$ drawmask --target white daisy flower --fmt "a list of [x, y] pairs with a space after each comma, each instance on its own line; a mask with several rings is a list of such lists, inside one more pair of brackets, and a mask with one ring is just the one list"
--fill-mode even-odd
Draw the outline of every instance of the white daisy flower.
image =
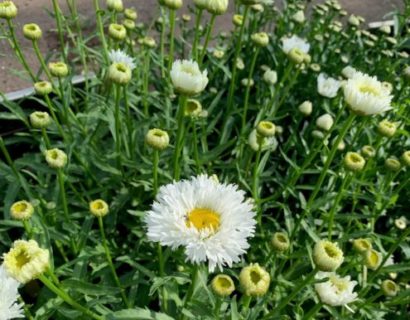
[[177, 92], [187, 95], [195, 95], [203, 91], [208, 83], [207, 70], [201, 72], [198, 63], [192, 60], [176, 60], [173, 64], [170, 73], [171, 79], [174, 86]]
[[289, 38], [288, 37], [284, 37], [281, 39], [282, 43], [282, 49], [287, 55], [292, 49], [296, 48], [302, 52], [306, 54], [308, 53], [310, 48], [310, 44], [304, 40], [295, 35], [291, 35], [293, 36]]
[[324, 73], [320, 73], [317, 80], [317, 89], [319, 94], [325, 97], [329, 98], [333, 98], [337, 96], [338, 91], [341, 86], [341, 82], [333, 78], [329, 77], [325, 74]]
[[250, 201], [246, 201], [244, 192], [239, 190], [235, 184], [221, 184], [211, 177], [201, 175], [187, 180], [178, 181], [161, 187], [151, 210], [147, 212], [144, 220], [148, 228], [147, 236], [150, 240], [175, 249], [181, 246], [185, 247], [186, 258], [193, 263], [208, 262], [210, 273], [218, 266], [220, 270], [225, 265], [231, 267], [233, 263], [240, 261], [240, 255], [244, 254], [249, 247], [248, 239], [254, 235], [256, 220]]
[[24, 316], [22, 308], [23, 304], [18, 304], [17, 301], [19, 294], [18, 292], [19, 282], [9, 276], [8, 275], [2, 266], [0, 266], [0, 320], [6, 320], [18, 318], [24, 318]]
[[358, 282], [354, 281], [350, 281], [350, 275], [343, 278], [339, 277], [336, 273], [332, 272], [318, 272], [315, 278], [320, 279], [329, 278], [328, 281], [315, 284], [315, 289], [320, 298], [321, 301], [326, 304], [332, 306], [344, 306], [348, 308], [346, 305], [356, 300], [358, 294], [353, 292], [354, 288]]
[[357, 71], [352, 78], [347, 80], [346, 84], [343, 87], [345, 99], [346, 102], [352, 111], [361, 115], [369, 115], [381, 113], [392, 109], [391, 104], [392, 96], [390, 93], [376, 77], [372, 77], [366, 74]]
[[134, 64], [134, 59], [129, 56], [123, 51], [119, 49], [117, 50], [111, 50], [109, 53], [109, 58], [112, 63], [122, 63], [129, 67], [131, 71], [136, 68], [135, 62]]

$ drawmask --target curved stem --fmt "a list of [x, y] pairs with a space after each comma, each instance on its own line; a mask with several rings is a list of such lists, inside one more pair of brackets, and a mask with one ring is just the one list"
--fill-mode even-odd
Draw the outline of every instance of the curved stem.
[[201, 65], [205, 56], [207, 51], [207, 47], [210, 40], [211, 36], [215, 21], [216, 15], [212, 15], [210, 20], [206, 35], [205, 40], [204, 47], [203, 47], [201, 55], [199, 59], [199, 65]]
[[199, 38], [200, 38], [199, 33], [200, 33], [199, 30], [200, 25], [203, 12], [203, 9], [198, 9], [196, 15], [195, 31], [193, 44], [192, 51], [192, 58], [196, 61], [198, 61], [197, 49]]
[[99, 227], [103, 245], [107, 260], [109, 266], [115, 282], [117, 286], [120, 290], [122, 298], [125, 304], [130, 309], [130, 305], [126, 296], [124, 289], [123, 289], [117, 274], [116, 271], [115, 267], [113, 264], [111, 255], [107, 242], [104, 229], [103, 220], [101, 216], [99, 216], [98, 219]]
[[108, 53], [108, 49], [107, 42], [105, 38], [104, 28], [103, 23], [101, 17], [101, 11], [99, 5], [99, 0], [93, 0], [94, 8], [96, 15], [96, 22], [99, 35], [103, 48], [103, 55], [105, 63], [108, 65], [109, 61]]
[[52, 77], [49, 71], [44, 59], [38, 46], [38, 44], [36, 40], [33, 40], [32, 42], [35, 53], [49, 81], [52, 83]]

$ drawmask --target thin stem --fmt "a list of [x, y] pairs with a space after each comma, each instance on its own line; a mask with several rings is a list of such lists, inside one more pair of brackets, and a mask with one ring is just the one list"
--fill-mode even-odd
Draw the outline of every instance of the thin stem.
[[176, 11], [172, 9], [169, 10], [170, 30], [170, 44], [168, 60], [168, 74], [170, 71], [173, 63], [174, 57], [174, 45], [175, 29], [175, 25]]
[[192, 58], [196, 61], [198, 61], [198, 56], [197, 49], [199, 38], [200, 38], [199, 33], [200, 33], [199, 29], [203, 12], [203, 9], [198, 9], [196, 15], [195, 31], [193, 44], [192, 51]]
[[186, 106], [187, 97], [183, 95], [180, 95], [179, 100], [179, 107], [177, 117], [177, 124], [178, 126], [177, 131], [177, 135], [175, 144], [175, 148], [173, 157], [174, 179], [179, 181], [182, 163], [179, 163], [180, 157], [183, 151], [185, 135], [184, 134], [185, 129], [184, 114]]
[[127, 85], [123, 85], [123, 94], [125, 107], [126, 115], [126, 122], [128, 134], [128, 144], [130, 152], [130, 157], [133, 158], [134, 154], [133, 129], [133, 124], [130, 107], [129, 102], [128, 94]]
[[[262, 141], [258, 143], [259, 147], [257, 152], [256, 153], [256, 158], [254, 164], [253, 176], [252, 183], [252, 193], [255, 203], [259, 204], [259, 174], [260, 176], [259, 169], [258, 171], [262, 152], [261, 148], [262, 146]], [[258, 136], [257, 139], [259, 138]]]
[[154, 195], [156, 195], [158, 191], [158, 172], [159, 156], [159, 152], [158, 150], [154, 150], [153, 155], [153, 187]]
[[65, 51], [64, 38], [64, 32], [62, 27], [61, 10], [59, 7], [58, 2], [57, 0], [52, 0], [55, 17], [59, 39], [61, 50], [62, 56], [65, 63], [68, 64], [67, 56]]
[[148, 97], [149, 80], [150, 62], [150, 50], [146, 49], [144, 60], [144, 65], [143, 84], [143, 100], [144, 114], [147, 118], [149, 116], [148, 103], [147, 99]]
[[99, 0], [93, 0], [94, 8], [96, 15], [96, 21], [98, 32], [103, 48], [103, 55], [106, 65], [108, 65], [109, 61], [108, 52], [108, 48], [107, 43], [105, 37], [104, 28], [103, 23], [101, 17], [102, 12], [99, 6]]
[[58, 131], [60, 135], [64, 140], [65, 136], [65, 135], [60, 123], [54, 111], [54, 108], [50, 99], [48, 95], [45, 95], [44, 97], [49, 110], [52, 117], [57, 127]]
[[38, 44], [37, 40], [33, 40], [32, 42], [34, 50], [39, 61], [49, 81], [52, 82], [52, 77], [49, 71], [44, 59], [40, 50], [38, 46]]
[[50, 141], [48, 137], [47, 132], [45, 128], [42, 128], [41, 130], [44, 141], [47, 149], [50, 149], [51, 147]]
[[83, 314], [96, 320], [102, 320], [105, 319], [101, 316], [100, 316], [83, 306], [78, 303], [70, 296], [64, 291], [57, 286], [51, 281], [46, 277], [42, 274], [39, 278], [45, 286], [58, 296], [64, 301], [68, 304], [75, 308], [77, 310], [83, 313]]
[[37, 79], [33, 73], [26, 60], [21, 50], [15, 34], [14, 25], [11, 19], [6, 19], [10, 32], [13, 45], [13, 48], [16, 54], [23, 66], [30, 76], [30, 77], [34, 83], [38, 80]]
[[120, 104], [121, 90], [121, 86], [117, 84], [115, 90], [116, 88], [115, 95], [115, 108], [114, 112], [115, 124], [115, 140], [116, 150], [117, 166], [122, 172], [121, 157], [121, 146], [120, 125]]
[[212, 15], [210, 20], [205, 38], [205, 40], [204, 47], [203, 47], [201, 55], [199, 59], [199, 65], [201, 65], [205, 56], [207, 51], [207, 47], [211, 37], [212, 32], [215, 22], [216, 15]]
[[166, 20], [163, 8], [162, 6], [160, 7], [162, 20], [161, 26], [160, 45], [160, 52], [161, 70], [161, 74], [162, 78], [165, 78], [165, 71], [166, 73], [165, 65], [165, 61], [164, 63], [165, 57], [165, 32]]
[[196, 167], [196, 169], [197, 175], [200, 171], [200, 164], [198, 148], [199, 140], [198, 140], [196, 123], [195, 120], [192, 120], [192, 125], [193, 143], [194, 156]]
[[124, 290], [117, 275], [115, 267], [113, 264], [111, 255], [110, 250], [108, 246], [105, 234], [103, 220], [101, 216], [99, 216], [98, 219], [99, 227], [103, 245], [107, 260], [109, 266], [115, 282], [118, 288], [120, 289], [123, 301], [127, 307], [130, 307], [130, 305], [127, 298]]
[[66, 221], [68, 223], [70, 219], [69, 214], [68, 205], [65, 191], [64, 180], [64, 175], [62, 169], [58, 169], [57, 172], [58, 181], [60, 190], [60, 195], [63, 207], [63, 210]]

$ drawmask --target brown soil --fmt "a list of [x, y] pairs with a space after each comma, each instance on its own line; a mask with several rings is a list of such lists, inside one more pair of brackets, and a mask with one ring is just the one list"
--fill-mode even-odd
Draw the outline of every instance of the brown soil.
[[[55, 22], [48, 11], [52, 11], [52, 7], [51, 0], [13, 0], [19, 9], [19, 15], [15, 22], [18, 36], [23, 49], [24, 54], [29, 64], [34, 70], [38, 70], [39, 65], [31, 46], [31, 42], [25, 40], [22, 36], [21, 28], [24, 24], [33, 22], [39, 24], [43, 31], [44, 35], [40, 42], [40, 47], [44, 55], [52, 54], [57, 46]], [[0, 39], [0, 92], [6, 93], [24, 88], [31, 85], [30, 81], [26, 80], [25, 75], [20, 72], [21, 68], [10, 47], [7, 41]], [[386, 14], [398, 7], [400, 8], [402, 4], [402, 0], [340, 0], [343, 7], [349, 12], [361, 15], [365, 17], [367, 21], [378, 21], [382, 20]], [[158, 15], [157, 0], [124, 0], [125, 5], [129, 6], [133, 6], [137, 8], [140, 22], [150, 22], [154, 15]], [[92, 27], [95, 20], [95, 16], [91, 0], [77, 0], [78, 10], [84, 27]], [[227, 30], [231, 28], [231, 19], [225, 16], [217, 18], [217, 32], [220, 30]], [[65, 1], [60, 0], [59, 2], [64, 12], [68, 14], [68, 9]], [[188, 12], [185, 10], [177, 12], [180, 14]], [[101, 5], [104, 6], [104, 1], [100, 1]]]

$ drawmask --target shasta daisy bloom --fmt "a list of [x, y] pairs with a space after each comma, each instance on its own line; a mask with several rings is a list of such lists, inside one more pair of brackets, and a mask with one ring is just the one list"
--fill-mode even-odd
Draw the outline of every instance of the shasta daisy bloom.
[[328, 98], [332, 98], [336, 97], [338, 91], [341, 85], [341, 82], [333, 78], [329, 77], [323, 73], [320, 73], [317, 80], [317, 85], [318, 93], [323, 96]]
[[6, 320], [18, 318], [24, 318], [24, 314], [22, 308], [23, 304], [18, 304], [17, 301], [19, 294], [18, 292], [19, 282], [9, 276], [8, 275], [2, 266], [0, 266], [0, 320]]
[[117, 50], [111, 50], [109, 53], [109, 58], [112, 63], [121, 63], [127, 66], [132, 71], [136, 66], [134, 62], [134, 59], [129, 56], [123, 51], [119, 49]]
[[357, 71], [352, 78], [348, 79], [346, 83], [343, 87], [345, 100], [351, 110], [360, 115], [367, 115], [378, 114], [392, 109], [391, 104], [392, 97], [390, 93], [376, 77], [372, 77], [366, 74]]
[[192, 60], [176, 60], [173, 64], [170, 73], [171, 79], [174, 87], [176, 91], [182, 94], [189, 95], [195, 95], [203, 91], [208, 83], [207, 70], [201, 72], [198, 63]]
[[219, 183], [216, 179], [203, 175], [187, 180], [178, 181], [161, 187], [151, 210], [146, 213], [145, 220], [148, 230], [147, 235], [150, 240], [172, 248], [184, 247], [187, 260], [197, 264], [208, 261], [209, 269], [212, 273], [217, 266], [220, 270], [225, 265], [231, 267], [234, 262], [238, 262], [249, 247], [248, 238], [253, 237], [256, 223], [252, 204], [245, 199], [245, 193], [239, 190], [236, 185]]
[[310, 44], [304, 40], [295, 35], [289, 38], [287, 37], [282, 38], [282, 50], [287, 54], [293, 49], [297, 49], [302, 52], [306, 54], [309, 52], [310, 48]]
[[315, 284], [315, 289], [320, 298], [321, 301], [326, 304], [332, 306], [344, 306], [348, 308], [346, 305], [356, 300], [358, 294], [353, 292], [354, 288], [358, 282], [354, 281], [350, 281], [350, 275], [342, 278], [333, 272], [318, 272], [316, 276], [317, 280], [318, 279], [330, 278], [328, 281]]

